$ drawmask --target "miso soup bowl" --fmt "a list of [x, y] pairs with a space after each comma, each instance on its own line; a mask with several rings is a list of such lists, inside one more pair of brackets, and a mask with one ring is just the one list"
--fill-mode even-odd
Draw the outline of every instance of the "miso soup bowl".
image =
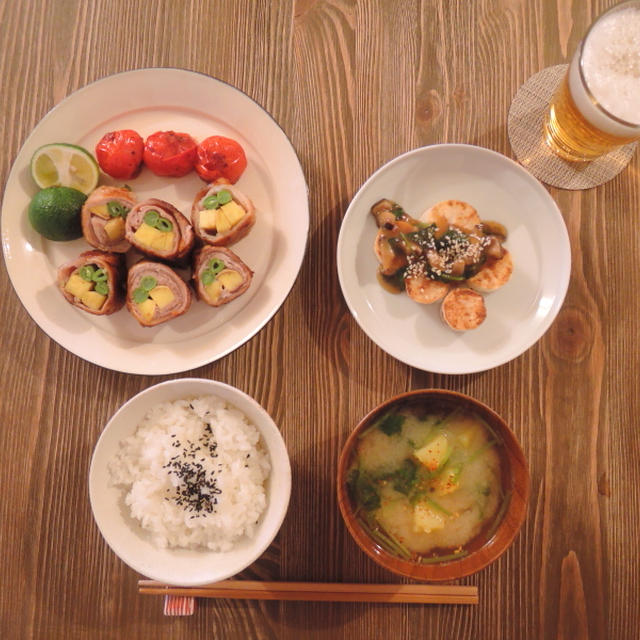
[[[514, 435], [502, 418], [489, 407], [467, 395], [451, 391], [431, 389], [413, 391], [396, 396], [382, 403], [362, 419], [347, 439], [339, 459], [337, 485], [339, 507], [348, 530], [360, 548], [375, 562], [391, 572], [413, 579], [427, 581], [446, 581], [461, 578], [477, 572], [492, 563], [509, 548], [521, 527], [526, 515], [529, 492], [529, 474], [523, 453]], [[394, 555], [384, 549], [365, 530], [356, 517], [347, 486], [347, 476], [360, 435], [393, 408], [408, 404], [428, 404], [436, 408], [444, 406], [472, 411], [486, 422], [500, 440], [496, 446], [501, 461], [502, 477], [502, 489], [508, 500], [504, 514], [490, 534], [470, 541], [464, 548], [467, 554], [457, 559], [425, 564], [418, 561], [409, 561]]]

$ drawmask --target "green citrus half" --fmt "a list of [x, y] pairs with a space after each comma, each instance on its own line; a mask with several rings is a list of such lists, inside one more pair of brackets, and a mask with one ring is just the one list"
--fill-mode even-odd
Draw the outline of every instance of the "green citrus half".
[[73, 240], [82, 236], [81, 219], [81, 210], [87, 196], [77, 189], [61, 186], [45, 188], [36, 194], [29, 205], [28, 216], [31, 224], [35, 230], [47, 239], [59, 241]]
[[79, 146], [65, 143], [51, 143], [38, 148], [31, 159], [31, 174], [37, 185], [42, 189], [54, 186], [62, 186], [74, 188], [86, 194], [90, 193], [97, 187], [99, 176], [99, 170], [96, 160], [87, 150]]

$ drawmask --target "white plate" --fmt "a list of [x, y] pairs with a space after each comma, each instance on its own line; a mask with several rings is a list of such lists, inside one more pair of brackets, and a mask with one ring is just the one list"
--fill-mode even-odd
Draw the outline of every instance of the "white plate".
[[[216, 360], [243, 344], [263, 327], [283, 303], [295, 281], [304, 256], [309, 226], [308, 195], [303, 172], [293, 147], [280, 127], [264, 109], [236, 88], [205, 75], [182, 69], [142, 69], [108, 77], [82, 88], [61, 102], [40, 122], [24, 144], [9, 175], [2, 208], [2, 241], [6, 265], [14, 288], [31, 317], [51, 338], [73, 353], [93, 363], [118, 371], [140, 374], [165, 374], [188, 370]], [[104, 132], [126, 128], [135, 129], [144, 137], [158, 130], [184, 131], [199, 140], [218, 133], [238, 140], [246, 152], [248, 167], [236, 185], [255, 203], [257, 221], [250, 234], [231, 247], [256, 273], [248, 292], [218, 310], [196, 301], [185, 315], [153, 328], [142, 328], [125, 309], [109, 317], [92, 316], [69, 305], [54, 285], [57, 266], [92, 248], [82, 239], [70, 242], [54, 242], [43, 239], [30, 227], [26, 208], [37, 189], [30, 176], [29, 163], [33, 152], [44, 143], [67, 142], [78, 144], [92, 151]], [[204, 184], [194, 172], [182, 178], [159, 178], [144, 168], [140, 176], [128, 182], [139, 198], [156, 197], [169, 201], [189, 217], [193, 197]], [[105, 176], [101, 184], [119, 184]]]
[[[559, 311], [567, 289], [570, 272], [570, 247], [566, 227], [559, 209], [544, 187], [522, 167], [499, 153], [471, 145], [445, 144], [420, 148], [399, 156], [377, 170], [358, 191], [344, 216], [337, 245], [337, 266], [343, 294], [353, 316], [368, 336], [385, 351], [406, 364], [434, 373], [463, 374], [487, 370], [505, 363], [523, 353], [543, 335]], [[439, 201], [451, 199], [466, 201], [475, 207], [482, 219], [501, 222], [508, 230], [507, 246], [516, 264], [510, 281], [500, 289], [485, 296], [488, 317], [479, 328], [463, 333], [451, 331], [440, 321], [440, 303], [425, 306], [414, 302], [404, 294], [392, 294], [382, 288], [376, 279], [377, 261], [372, 249], [377, 228], [369, 208], [382, 197], [396, 201], [411, 215], [418, 216], [426, 209]]]
[[[234, 387], [212, 380], [184, 378], [164, 382], [146, 389], [132, 398], [117, 411], [105, 427], [94, 449], [89, 472], [89, 496], [95, 521], [107, 544], [127, 565], [145, 576], [165, 583], [184, 586], [200, 585], [225, 579], [240, 572], [257, 559], [269, 546], [280, 529], [288, 508], [291, 488], [291, 470], [286, 447], [278, 428], [266, 411], [251, 397]], [[272, 470], [266, 485], [267, 505], [252, 539], [241, 538], [229, 552], [216, 552], [206, 549], [159, 548], [152, 543], [150, 534], [129, 514], [129, 508], [124, 502], [125, 488], [111, 485], [109, 465], [120, 447], [120, 442], [133, 434], [146, 413], [154, 404], [203, 395], [214, 395], [241, 411], [260, 432], [262, 441], [269, 453]]]

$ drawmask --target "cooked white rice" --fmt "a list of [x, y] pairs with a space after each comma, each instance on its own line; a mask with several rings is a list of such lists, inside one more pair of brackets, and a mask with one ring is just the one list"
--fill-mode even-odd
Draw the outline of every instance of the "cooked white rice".
[[120, 449], [109, 465], [112, 484], [126, 486], [125, 502], [130, 508], [131, 514], [151, 535], [154, 543], [159, 546], [188, 548], [203, 547], [219, 551], [229, 550], [242, 536], [252, 537], [266, 505], [265, 483], [270, 471], [270, 462], [257, 430], [240, 411], [214, 396], [202, 396], [157, 405], [148, 412], [134, 434], [120, 443]]

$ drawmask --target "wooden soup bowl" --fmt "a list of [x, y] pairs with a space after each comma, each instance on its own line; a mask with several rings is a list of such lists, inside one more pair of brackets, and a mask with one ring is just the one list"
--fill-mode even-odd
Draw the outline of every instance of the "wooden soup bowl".
[[[458, 579], [472, 574], [486, 567], [506, 551], [513, 541], [525, 519], [529, 494], [529, 474], [523, 453], [515, 437], [503, 419], [486, 405], [466, 395], [452, 391], [433, 389], [425, 389], [400, 394], [386, 401], [374, 409], [360, 421], [345, 443], [339, 460], [337, 480], [338, 503], [347, 528], [361, 549], [378, 564], [397, 574], [418, 580], [431, 581], [442, 581]], [[444, 406], [469, 410], [475, 413], [488, 423], [501, 440], [496, 446], [501, 461], [503, 493], [509, 498], [509, 503], [498, 526], [488, 539], [485, 533], [481, 533], [464, 547], [468, 554], [458, 559], [427, 564], [405, 560], [388, 552], [366, 533], [355, 516], [347, 487], [347, 476], [359, 435], [393, 407], [409, 404], [431, 405], [435, 408]]]

